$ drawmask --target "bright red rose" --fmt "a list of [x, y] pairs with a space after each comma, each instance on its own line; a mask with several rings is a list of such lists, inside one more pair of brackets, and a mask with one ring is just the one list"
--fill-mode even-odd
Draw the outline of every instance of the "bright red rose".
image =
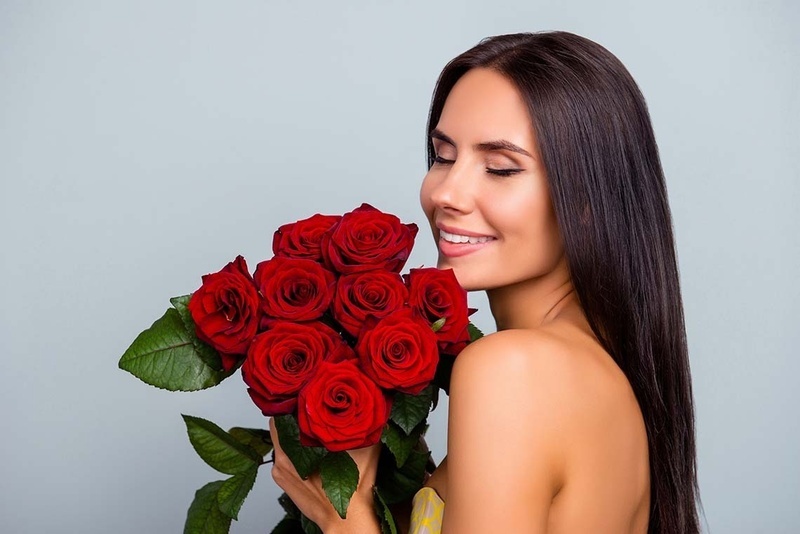
[[411, 394], [419, 394], [434, 378], [439, 358], [437, 339], [431, 327], [409, 309], [405, 308], [378, 321], [368, 318], [360, 334], [356, 348], [362, 368], [381, 387]]
[[247, 267], [245, 259], [240, 255], [218, 272], [202, 276], [202, 286], [193, 293], [188, 304], [188, 309], [196, 326], [196, 334], [198, 338], [211, 346], [220, 354], [223, 368], [227, 371], [231, 370], [246, 353], [250, 343], [257, 332], [261, 315], [259, 294]]
[[275, 256], [280, 256], [321, 261], [322, 257], [320, 246], [323, 234], [330, 230], [342, 217], [338, 215], [327, 215], [315, 214], [309, 218], [283, 225], [274, 233], [272, 249]]
[[401, 278], [397, 273], [381, 270], [374, 270], [361, 273], [355, 273], [341, 276], [338, 281], [331, 309], [334, 318], [351, 336], [357, 336], [367, 316], [371, 315], [379, 318], [384, 317], [403, 307], [408, 298], [408, 291]]
[[312, 260], [281, 257], [276, 257], [258, 264], [254, 274], [255, 282], [263, 298], [262, 307], [265, 314], [274, 318], [297, 321], [310, 321], [320, 318], [329, 305], [333, 297], [336, 281], [333, 273]]
[[389, 397], [367, 376], [361, 371], [355, 360], [345, 360], [337, 363], [325, 361], [321, 363], [318, 370], [308, 383], [300, 392], [297, 405], [301, 444], [308, 446], [323, 446], [333, 452], [369, 446], [378, 442], [390, 415], [391, 403]]
[[409, 290], [409, 306], [430, 325], [441, 318], [445, 319], [444, 325], [436, 332], [440, 348], [444, 353], [456, 355], [469, 343], [467, 293], [459, 284], [452, 269], [422, 268], [411, 269], [405, 277]]
[[331, 344], [328, 334], [312, 323], [299, 324], [279, 321], [273, 324], [271, 329], [256, 336], [251, 344], [245, 361], [242, 367], [242, 378], [249, 387], [248, 392], [252, 400], [261, 410], [264, 415], [271, 416], [291, 413], [296, 407], [298, 393], [317, 371], [320, 364], [330, 352]]
[[376, 269], [383, 269], [400, 273], [410, 254], [418, 228], [415, 224], [404, 224], [394, 215], [383, 212], [365, 203], [358, 208], [342, 216], [341, 220], [327, 233], [322, 236], [322, 253], [327, 265], [339, 273], [345, 274]]

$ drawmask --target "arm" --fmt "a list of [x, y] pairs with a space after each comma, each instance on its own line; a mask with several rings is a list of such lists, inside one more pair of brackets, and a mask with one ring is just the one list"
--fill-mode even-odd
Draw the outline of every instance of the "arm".
[[280, 446], [274, 422], [270, 417], [270, 431], [275, 452], [275, 458], [271, 473], [277, 485], [283, 489], [304, 515], [317, 524], [325, 534], [380, 534], [380, 528], [374, 508], [372, 492], [375, 481], [381, 447], [380, 443], [370, 447], [349, 451], [359, 469], [359, 483], [348, 507], [346, 520], [341, 519], [324, 493], [318, 473], [313, 474], [306, 480], [302, 479], [285, 453]]
[[485, 337], [469, 346], [457, 357], [451, 379], [448, 443], [447, 500], [442, 534], [461, 534], [491, 532], [546, 532], [550, 502], [563, 483], [565, 447], [565, 422], [569, 417], [571, 392], [563, 385], [569, 372], [564, 363], [562, 344], [544, 334], [528, 331], [504, 331]]

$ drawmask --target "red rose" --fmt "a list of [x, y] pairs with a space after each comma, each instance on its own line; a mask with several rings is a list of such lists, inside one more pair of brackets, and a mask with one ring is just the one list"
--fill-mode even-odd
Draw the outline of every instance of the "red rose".
[[405, 277], [409, 290], [409, 306], [430, 325], [441, 318], [445, 319], [444, 325], [436, 333], [442, 353], [457, 355], [469, 341], [467, 293], [459, 284], [452, 269], [441, 270], [436, 268], [411, 269]]
[[351, 346], [332, 328], [318, 321], [307, 323], [303, 323], [316, 329], [322, 336], [325, 346], [325, 354], [324, 359], [328, 361], [336, 362], [348, 359], [357, 359], [355, 352]]
[[322, 257], [320, 248], [322, 236], [335, 224], [342, 218], [338, 215], [333, 216], [316, 214], [309, 218], [283, 225], [274, 233], [272, 249], [275, 256], [280, 256], [321, 261]]
[[404, 305], [408, 297], [408, 291], [401, 278], [397, 273], [381, 270], [362, 272], [342, 276], [338, 279], [331, 310], [334, 318], [351, 336], [357, 336], [367, 316], [372, 315], [379, 318], [389, 315]]
[[318, 367], [330, 350], [331, 342], [326, 333], [312, 324], [300, 324], [279, 321], [275, 323], [271, 329], [256, 336], [251, 344], [245, 361], [242, 367], [242, 378], [249, 387], [248, 392], [252, 400], [261, 410], [264, 415], [270, 416], [291, 413], [297, 405], [297, 395], [300, 390], [316, 372]]
[[322, 244], [322, 253], [327, 265], [339, 273], [345, 274], [375, 269], [383, 269], [395, 272], [401, 271], [410, 254], [418, 228], [415, 224], [402, 224], [396, 216], [381, 211], [365, 203], [358, 208], [344, 215], [331, 231], [323, 235]]
[[255, 282], [263, 298], [262, 303], [263, 311], [268, 315], [275, 318], [297, 321], [308, 321], [318, 319], [328, 307], [332, 300], [335, 287], [335, 275], [313, 260], [275, 257], [258, 264], [254, 274]]
[[356, 348], [362, 368], [377, 384], [386, 389], [394, 389], [404, 393], [417, 394], [429, 384], [434, 377], [439, 358], [436, 336], [429, 325], [417, 316], [410, 309], [405, 308], [376, 322], [370, 319], [366, 322], [358, 340]]
[[308, 446], [323, 446], [330, 451], [341, 451], [369, 446], [377, 443], [389, 418], [391, 406], [390, 399], [372, 380], [361, 371], [354, 360], [347, 360], [336, 363], [322, 361], [316, 373], [300, 392], [298, 400], [298, 420], [301, 444]]
[[246, 353], [250, 343], [257, 332], [260, 320], [260, 299], [254, 282], [248, 271], [245, 259], [240, 255], [218, 272], [202, 276], [202, 286], [193, 293], [188, 304], [188, 308], [195, 324], [197, 337], [214, 348], [220, 355], [224, 370], [228, 371], [234, 368], [239, 360]]

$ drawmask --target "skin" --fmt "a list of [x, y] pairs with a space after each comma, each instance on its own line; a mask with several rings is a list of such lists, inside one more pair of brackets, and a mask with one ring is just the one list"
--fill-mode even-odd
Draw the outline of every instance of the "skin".
[[346, 521], [340, 518], [323, 491], [318, 473], [313, 473], [306, 481], [301, 478], [280, 445], [274, 421], [271, 417], [269, 427], [275, 453], [272, 471], [272, 476], [277, 485], [284, 490], [303, 513], [326, 533], [349, 533], [380, 534], [380, 527], [374, 510], [372, 488], [374, 486], [380, 452], [380, 443], [370, 447], [348, 451], [359, 469], [359, 483], [348, 508]]
[[[498, 532], [643, 534], [647, 531], [650, 497], [647, 437], [641, 411], [627, 379], [591, 331], [571, 283], [535, 135], [527, 108], [515, 86], [497, 71], [480, 68], [469, 70], [453, 87], [432, 137], [437, 159], [425, 177], [419, 197], [437, 244], [442, 236], [438, 225], [492, 237], [488, 243], [467, 255], [451, 257], [440, 252], [438, 268], [452, 268], [462, 286], [471, 291], [486, 290], [498, 331], [471, 344], [458, 355], [451, 378], [447, 456], [427, 482], [446, 502], [442, 534]], [[345, 521], [337, 519], [315, 479], [301, 480], [278, 450], [273, 476], [305, 513], [318, 517], [324, 532], [377, 533], [369, 492], [359, 489]], [[373, 482], [377, 455], [374, 448], [355, 451], [365, 484]], [[500, 140], [513, 144], [522, 151], [485, 144]]]

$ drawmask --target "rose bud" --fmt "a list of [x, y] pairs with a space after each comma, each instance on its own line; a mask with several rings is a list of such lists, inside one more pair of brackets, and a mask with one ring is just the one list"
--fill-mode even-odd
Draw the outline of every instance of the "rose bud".
[[327, 215], [315, 214], [309, 218], [283, 225], [274, 233], [272, 247], [274, 255], [279, 256], [319, 261], [323, 260], [320, 247], [323, 234], [330, 230], [342, 217], [338, 215]]
[[263, 298], [262, 307], [265, 314], [274, 318], [297, 321], [308, 321], [318, 319], [330, 305], [335, 289], [335, 275], [318, 263], [311, 260], [275, 257], [258, 264], [254, 274], [255, 282]]
[[430, 325], [444, 317], [444, 323], [441, 328], [437, 330], [436, 335], [442, 352], [456, 356], [469, 342], [467, 293], [459, 284], [452, 269], [422, 268], [411, 269], [405, 278], [409, 291], [409, 306]]
[[301, 444], [308, 446], [323, 446], [330, 451], [334, 452], [370, 446], [378, 442], [384, 427], [388, 421], [391, 407], [390, 399], [370, 378], [361, 371], [355, 360], [347, 360], [336, 363], [326, 361], [321, 363], [317, 372], [300, 392], [297, 405]]
[[249, 387], [248, 392], [252, 400], [261, 410], [264, 415], [271, 416], [291, 413], [297, 405], [297, 394], [316, 372], [320, 364], [331, 351], [332, 344], [328, 334], [313, 323], [295, 323], [279, 321], [273, 324], [271, 329], [256, 336], [251, 345], [242, 368], [242, 378]]
[[401, 392], [415, 395], [421, 392], [434, 378], [439, 358], [436, 336], [429, 325], [407, 308], [376, 321], [372, 317], [366, 321], [358, 339], [356, 349], [362, 368], [378, 385], [385, 389], [394, 389]]
[[260, 320], [260, 298], [253, 280], [248, 271], [245, 259], [238, 255], [235, 260], [229, 263], [218, 272], [202, 276], [202, 286], [192, 294], [188, 304], [188, 309], [196, 326], [195, 332], [198, 338], [212, 347], [219, 353], [224, 371], [230, 371], [246, 353], [250, 343], [256, 334]]
[[360, 273], [355, 273], [341, 276], [337, 282], [336, 289], [331, 309], [334, 318], [351, 336], [357, 336], [367, 316], [371, 315], [379, 318], [384, 317], [403, 307], [408, 297], [408, 291], [399, 274], [382, 270], [376, 270]]
[[339, 273], [345, 274], [376, 269], [383, 269], [394, 272], [400, 272], [408, 259], [418, 230], [416, 224], [404, 224], [394, 215], [383, 212], [365, 203], [358, 208], [342, 216], [341, 220], [322, 238], [322, 252], [326, 265]]

